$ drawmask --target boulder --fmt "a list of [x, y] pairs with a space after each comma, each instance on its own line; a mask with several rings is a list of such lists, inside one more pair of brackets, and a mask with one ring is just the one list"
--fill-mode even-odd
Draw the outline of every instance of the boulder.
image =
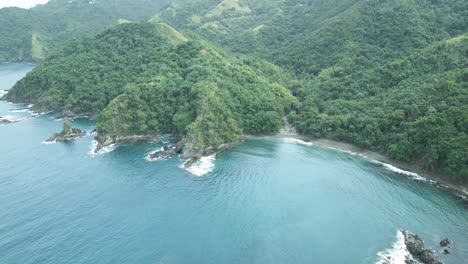
[[2, 117], [0, 117], [0, 124], [10, 124], [15, 122]]
[[407, 231], [402, 230], [404, 237], [406, 247], [409, 252], [413, 257], [415, 259], [425, 264], [442, 264], [442, 262], [438, 260], [438, 258], [434, 251], [430, 249], [425, 247], [423, 240], [417, 235]]
[[86, 132], [76, 128], [73, 128], [71, 122], [67, 120], [67, 121], [64, 122], [64, 125], [62, 130], [60, 133], [56, 133], [47, 140], [46, 142], [62, 142], [69, 141], [82, 136], [86, 135]]
[[441, 241], [440, 242], [440, 246], [442, 247], [446, 247], [450, 245], [450, 240], [449, 242], [448, 238], [446, 238]]
[[154, 152], [149, 155], [149, 157], [151, 160], [163, 158], [167, 159], [171, 158], [174, 154], [175, 153], [174, 150], [167, 146], [164, 146], [162, 149], [162, 150]]

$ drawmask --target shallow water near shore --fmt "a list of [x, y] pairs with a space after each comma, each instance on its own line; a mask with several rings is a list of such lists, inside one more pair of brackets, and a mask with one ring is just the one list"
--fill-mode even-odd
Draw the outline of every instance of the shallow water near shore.
[[[440, 258], [446, 263], [466, 263], [468, 257], [468, 212], [460, 201], [432, 185], [417, 180], [355, 155], [303, 144], [287, 139], [252, 139], [235, 148], [205, 159], [203, 164], [191, 171], [183, 168], [183, 162], [176, 157], [149, 162], [146, 158], [149, 152], [160, 149], [162, 142], [118, 146], [106, 153], [90, 155], [90, 150], [93, 146], [93, 136], [89, 135], [68, 143], [42, 144], [52, 134], [61, 130], [63, 122], [53, 120], [51, 113], [34, 117], [26, 111], [10, 111], [27, 107], [0, 101], [0, 116], [10, 116], [23, 121], [0, 126], [0, 264], [21, 263], [230, 263], [374, 263], [390, 255], [396, 264], [404, 252], [398, 243], [398, 229], [405, 229], [420, 235], [431, 248], [439, 250], [439, 241], [447, 237], [454, 242], [450, 254]], [[23, 64], [0, 64], [0, 90], [8, 89], [33, 66]], [[94, 129], [94, 120], [79, 119], [74, 121], [74, 126], [87, 131]]]

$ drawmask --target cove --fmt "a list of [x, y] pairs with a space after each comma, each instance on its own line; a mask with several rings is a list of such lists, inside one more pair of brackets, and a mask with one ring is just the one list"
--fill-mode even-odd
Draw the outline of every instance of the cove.
[[[362, 158], [337, 151], [305, 145], [288, 139], [252, 139], [199, 165], [208, 172], [201, 177], [180, 167], [183, 162], [177, 158], [150, 162], [145, 159], [148, 153], [162, 147], [162, 142], [118, 146], [111, 152], [95, 155], [88, 154], [93, 145], [93, 136], [89, 135], [68, 143], [42, 144], [50, 135], [61, 130], [63, 122], [54, 120], [52, 114], [33, 116], [23, 109], [28, 106], [0, 102], [0, 115], [21, 121], [0, 127], [0, 263], [304, 263], [377, 263], [383, 255], [397, 257], [400, 252], [392, 249], [397, 239], [397, 229], [404, 229], [419, 234], [432, 249], [439, 249], [438, 242], [447, 237], [454, 242], [450, 255], [440, 256], [444, 263], [464, 263], [468, 258], [468, 212], [461, 202], [432, 185], [406, 177]], [[34, 66], [24, 64], [0, 64], [0, 90], [8, 89]], [[94, 128], [94, 120], [79, 119], [74, 121], [74, 126], [89, 132]]]

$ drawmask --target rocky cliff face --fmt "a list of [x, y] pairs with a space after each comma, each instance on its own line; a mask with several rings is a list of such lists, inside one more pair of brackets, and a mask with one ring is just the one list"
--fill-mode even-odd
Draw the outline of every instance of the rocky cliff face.
[[[438, 258], [434, 251], [426, 247], [425, 246], [423, 240], [417, 235], [407, 231], [402, 230], [404, 237], [404, 241], [408, 251], [412, 255], [414, 259], [424, 264], [443, 264]], [[406, 263], [419, 263], [412, 261], [414, 260], [410, 260]]]
[[63, 129], [60, 133], [56, 133], [47, 140], [46, 142], [62, 142], [69, 141], [82, 136], [86, 135], [86, 132], [76, 128], [73, 128], [71, 122], [67, 120], [64, 123]]

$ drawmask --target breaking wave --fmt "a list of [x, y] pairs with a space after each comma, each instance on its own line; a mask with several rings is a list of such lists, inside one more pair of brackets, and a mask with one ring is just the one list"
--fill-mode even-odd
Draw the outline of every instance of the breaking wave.
[[216, 155], [210, 155], [212, 156], [208, 156], [200, 158], [199, 160], [187, 167], [185, 166], [185, 162], [181, 167], [193, 174], [200, 177], [214, 170], [215, 165]]
[[307, 146], [311, 146], [314, 144], [311, 142], [307, 142], [303, 140], [294, 138], [286, 138], [286, 141], [290, 143], [294, 143]]
[[165, 148], [161, 147], [157, 150], [154, 150], [150, 152], [146, 155], [145, 160], [152, 162], [153, 161], [161, 160], [161, 158], [151, 158], [151, 155], [156, 152], [161, 151], [165, 150], [163, 149]]
[[56, 142], [56, 140], [55, 140], [51, 142], [45, 141], [43, 141], [42, 144], [46, 145], [55, 144]]
[[398, 229], [396, 238], [397, 238], [396, 242], [391, 246], [393, 247], [380, 252], [377, 254], [378, 258], [376, 262], [376, 264], [407, 264], [406, 260], [414, 260], [408, 250], [404, 242], [404, 236], [400, 229], [399, 231]]
[[89, 156], [93, 157], [111, 152], [116, 149], [116, 145], [114, 144], [104, 147], [98, 150], [97, 151], [98, 143], [96, 140], [93, 140], [92, 143], [90, 150], [88, 153]]

